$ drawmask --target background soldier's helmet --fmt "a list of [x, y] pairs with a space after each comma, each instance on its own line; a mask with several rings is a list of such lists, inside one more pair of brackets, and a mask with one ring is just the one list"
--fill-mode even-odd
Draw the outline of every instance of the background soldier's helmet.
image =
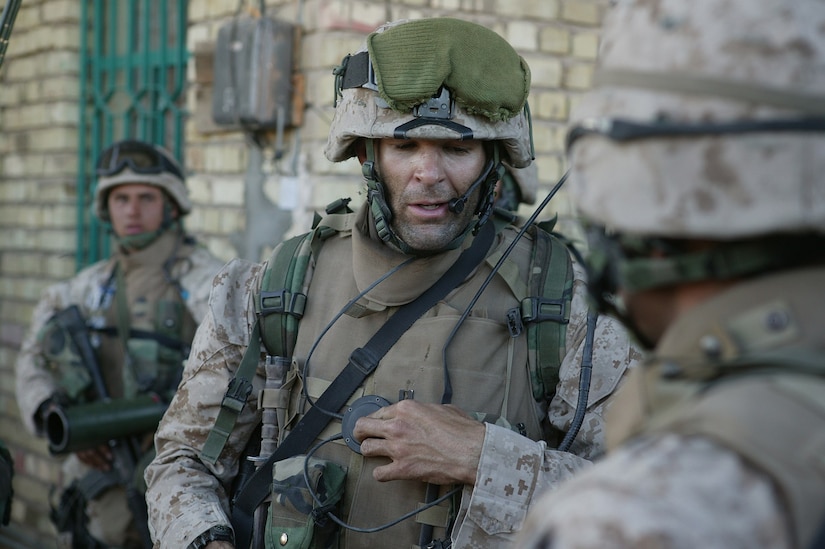
[[825, 4], [820, 0], [662, 0], [652, 1], [632, 0], [618, 3], [607, 14], [593, 90], [582, 99], [573, 114], [574, 127], [568, 137], [571, 166], [571, 194], [587, 218], [625, 234], [683, 238], [742, 239], [777, 233], [825, 232], [825, 17]]
[[[483, 26], [451, 17], [392, 22], [370, 34], [364, 47], [354, 55], [348, 56], [337, 70], [336, 91], [338, 98], [325, 152], [328, 159], [336, 163], [355, 156], [354, 143], [360, 138], [399, 138], [496, 140], [502, 143], [503, 157], [512, 167], [523, 168], [531, 163], [533, 155], [529, 120], [523, 111], [530, 88], [530, 73], [527, 64], [503, 38]], [[446, 87], [448, 94], [440, 95]]]
[[101, 153], [96, 169], [97, 181], [95, 192], [95, 214], [103, 221], [109, 221], [107, 202], [109, 191], [119, 185], [134, 183], [150, 185], [163, 189], [176, 205], [181, 216], [188, 214], [192, 207], [182, 168], [169, 151], [157, 145], [135, 140], [124, 140], [115, 143]]

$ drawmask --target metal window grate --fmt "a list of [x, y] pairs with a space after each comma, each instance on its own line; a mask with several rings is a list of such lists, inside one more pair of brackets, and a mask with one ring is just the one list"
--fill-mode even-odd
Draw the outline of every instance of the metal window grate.
[[77, 242], [76, 263], [78, 270], [108, 255], [109, 240], [99, 221], [93, 216], [94, 164], [100, 152], [112, 142], [126, 138], [136, 138], [160, 144], [170, 149], [183, 164], [186, 68], [189, 55], [186, 49], [187, 0], [94, 0], [81, 3], [80, 96], [77, 197]]

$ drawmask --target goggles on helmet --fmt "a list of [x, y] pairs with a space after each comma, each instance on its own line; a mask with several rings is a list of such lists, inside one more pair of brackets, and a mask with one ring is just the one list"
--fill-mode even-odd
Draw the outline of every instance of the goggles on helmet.
[[619, 118], [596, 118], [584, 120], [582, 123], [571, 128], [566, 137], [566, 148], [568, 153], [575, 141], [589, 135], [598, 135], [620, 142], [659, 137], [683, 137], [782, 132], [799, 133], [825, 132], [825, 118], [819, 117], [805, 117], [807, 118], [787, 119], [746, 120], [719, 123], [679, 123], [662, 120], [651, 122], [640, 122]]
[[96, 170], [97, 176], [114, 176], [128, 167], [134, 172], [140, 174], [156, 174], [168, 172], [182, 180], [185, 179], [179, 165], [160, 148], [140, 141], [128, 140], [118, 142], [108, 148], [101, 153]]

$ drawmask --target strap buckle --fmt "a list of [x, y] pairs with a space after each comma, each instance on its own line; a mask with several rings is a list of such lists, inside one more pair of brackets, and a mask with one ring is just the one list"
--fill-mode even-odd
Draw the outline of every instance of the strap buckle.
[[366, 376], [373, 372], [377, 368], [379, 360], [377, 358], [374, 353], [360, 346], [353, 351], [349, 358], [349, 363], [355, 367]]
[[284, 289], [276, 291], [261, 291], [259, 299], [259, 314], [265, 316], [275, 313], [280, 313], [289, 314], [299, 319], [302, 318], [305, 309], [307, 296], [300, 292], [293, 293]]
[[522, 300], [521, 305], [522, 318], [525, 323], [534, 322], [552, 321], [557, 323], [566, 324], [569, 322], [569, 313], [567, 301], [564, 297], [560, 299], [551, 299], [540, 297], [529, 297]]
[[221, 407], [229, 409], [236, 413], [240, 413], [245, 405], [247, 399], [253, 388], [252, 383], [244, 377], [233, 377], [229, 384], [221, 403]]

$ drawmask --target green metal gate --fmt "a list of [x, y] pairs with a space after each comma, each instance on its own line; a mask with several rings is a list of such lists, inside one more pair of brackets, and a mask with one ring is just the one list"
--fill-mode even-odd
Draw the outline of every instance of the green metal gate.
[[183, 163], [184, 111], [187, 53], [186, 46], [187, 0], [83, 0], [81, 4], [80, 97], [77, 198], [77, 248], [76, 263], [78, 270], [108, 255], [108, 233], [93, 215], [91, 207], [94, 189], [94, 164], [100, 152], [114, 141], [127, 138], [141, 139], [165, 146]]

